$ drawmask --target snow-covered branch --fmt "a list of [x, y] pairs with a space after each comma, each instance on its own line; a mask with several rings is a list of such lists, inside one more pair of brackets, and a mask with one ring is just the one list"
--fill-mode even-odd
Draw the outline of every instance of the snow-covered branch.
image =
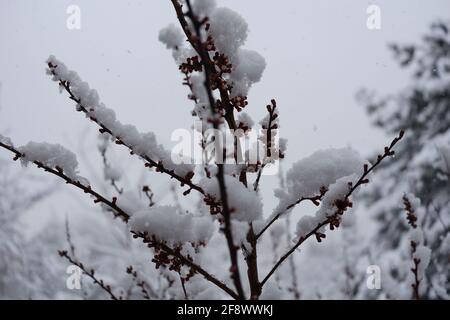
[[[404, 137], [404, 131], [401, 131], [399, 135], [393, 140], [389, 146], [385, 147], [384, 152], [378, 156], [376, 162], [369, 167], [366, 163], [363, 167], [363, 173], [355, 183], [351, 181], [346, 180], [348, 177], [341, 178], [339, 182], [331, 186], [326, 195], [329, 198], [323, 200], [322, 205], [315, 217], [305, 216], [299, 222], [297, 228], [298, 240], [294, 246], [284, 254], [272, 268], [261, 282], [261, 287], [265, 284], [286, 259], [301, 245], [309, 238], [314, 235], [319, 243], [326, 237], [324, 227], [329, 225], [331, 231], [340, 226], [342, 216], [348, 208], [352, 207], [350, 197], [360, 186], [369, 183], [368, 175], [386, 158], [394, 155], [394, 146]], [[328, 203], [328, 207], [323, 205]], [[304, 230], [309, 229], [309, 231]]]

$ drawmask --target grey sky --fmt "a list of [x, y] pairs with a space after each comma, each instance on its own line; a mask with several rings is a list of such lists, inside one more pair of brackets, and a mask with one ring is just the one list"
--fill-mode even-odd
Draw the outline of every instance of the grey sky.
[[[193, 105], [186, 100], [187, 90], [180, 85], [182, 78], [169, 53], [157, 39], [159, 30], [168, 24], [177, 22], [169, 0], [141, 1], [109, 1], [103, 0], [65, 1], [59, 0], [19, 1], [0, 0], [0, 75], [1, 89], [0, 132], [6, 131], [18, 145], [31, 140], [61, 143], [76, 151], [81, 134], [87, 130], [86, 139], [94, 139], [96, 128], [74, 111], [74, 105], [45, 74], [45, 61], [49, 54], [53, 54], [79, 73], [82, 78], [98, 91], [104, 104], [114, 109], [122, 122], [135, 124], [141, 131], [154, 131], [162, 142], [169, 146], [170, 134], [175, 128], [188, 128], [194, 119], [189, 115]], [[286, 166], [320, 148], [350, 145], [366, 154], [390, 140], [371, 127], [363, 109], [355, 103], [355, 91], [363, 86], [385, 92], [391, 92], [405, 85], [407, 77], [393, 62], [385, 44], [394, 41], [416, 41], [435, 17], [448, 18], [450, 4], [448, 0], [421, 1], [417, 0], [363, 1], [348, 0], [332, 1], [319, 0], [301, 1], [223, 0], [218, 3], [240, 12], [249, 23], [250, 33], [246, 47], [258, 51], [266, 58], [267, 67], [261, 82], [254, 86], [249, 96], [248, 111], [257, 122], [264, 116], [266, 104], [273, 98], [277, 99], [281, 118], [281, 135], [289, 140]], [[381, 30], [371, 31], [366, 28], [366, 9], [370, 2], [381, 6]], [[81, 7], [81, 30], [71, 31], [66, 28], [66, 9], [71, 3]], [[270, 187], [263, 193], [269, 195]]]

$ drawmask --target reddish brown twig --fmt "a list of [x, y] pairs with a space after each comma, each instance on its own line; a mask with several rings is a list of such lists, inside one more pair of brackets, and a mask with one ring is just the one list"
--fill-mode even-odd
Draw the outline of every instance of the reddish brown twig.
[[[414, 276], [414, 283], [411, 284], [412, 290], [412, 298], [416, 300], [420, 300], [420, 294], [419, 289], [421, 280], [419, 279], [418, 268], [420, 263], [420, 259], [414, 257], [418, 244], [414, 241], [410, 241], [411, 252], [411, 256], [413, 264], [411, 271]], [[415, 211], [406, 193], [403, 198], [404, 209], [407, 215], [406, 219], [407, 219], [408, 223], [412, 229], [417, 229], [417, 221], [418, 219]]]
[[276, 214], [265, 226], [256, 236], [258, 240], [266, 230], [274, 223], [285, 213], [296, 206], [297, 205], [305, 201], [309, 201], [313, 203], [314, 205], [319, 206], [322, 199], [325, 194], [326, 194], [327, 190], [324, 186], [320, 190], [320, 194], [316, 195], [317, 196], [306, 197], [302, 197], [300, 198], [295, 202], [289, 205], [282, 211]]
[[[159, 249], [161, 249], [169, 255], [174, 257], [179, 260], [176, 262], [187, 266], [194, 270], [197, 273], [201, 274], [205, 279], [214, 284], [235, 299], [239, 299], [239, 296], [232, 290], [222, 282], [216, 278], [210, 273], [206, 271], [198, 265], [196, 264], [190, 259], [181, 254], [180, 250], [176, 250], [163, 243], [159, 242], [158, 241], [157, 245]], [[132, 231], [134, 237], [138, 237], [143, 239], [146, 244], [151, 244], [154, 240], [144, 233], [141, 233]]]
[[140, 289], [142, 295], [145, 300], [150, 300], [151, 296], [156, 297], [156, 294], [154, 290], [151, 286], [150, 284], [143, 280], [139, 277], [137, 272], [132, 266], [128, 266], [130, 267], [127, 267], [126, 272], [131, 275], [133, 280]]

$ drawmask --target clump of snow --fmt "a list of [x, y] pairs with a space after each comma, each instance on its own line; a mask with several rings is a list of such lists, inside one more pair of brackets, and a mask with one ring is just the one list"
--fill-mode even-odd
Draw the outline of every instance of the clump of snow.
[[201, 19], [206, 16], [210, 16], [215, 9], [217, 8], [217, 4], [216, 0], [196, 0], [192, 5], [194, 13]]
[[147, 209], [148, 207], [148, 203], [147, 199], [143, 199], [139, 197], [139, 193], [138, 193], [134, 191], [127, 191], [117, 196], [116, 204], [127, 213], [131, 213], [136, 212]]
[[417, 245], [423, 244], [424, 242], [424, 238], [423, 231], [419, 228], [414, 228], [416, 229], [411, 229], [409, 233], [409, 240], [413, 242]]
[[170, 244], [178, 244], [189, 243], [198, 244], [208, 241], [211, 237], [214, 231], [214, 224], [211, 216], [195, 216], [189, 213], [180, 213], [176, 207], [170, 206], [158, 206], [139, 211], [133, 214], [130, 221], [131, 230], [138, 232], [147, 232], [150, 236], [154, 236], [157, 240], [166, 242]]
[[[217, 8], [216, 1], [208, 0], [198, 0], [193, 3], [193, 10], [199, 20], [208, 16], [210, 27], [206, 34], [212, 37], [216, 48], [218, 52], [226, 55], [232, 65], [232, 73], [224, 77], [231, 86], [231, 98], [238, 96], [247, 96], [249, 90], [254, 83], [259, 82], [266, 66], [265, 60], [260, 54], [255, 51], [249, 50], [242, 48], [247, 39], [248, 33], [248, 25], [243, 17], [231, 9], [222, 7]], [[161, 30], [159, 37], [160, 41], [164, 43], [168, 49], [172, 49], [175, 61], [180, 64], [190, 57], [198, 54], [189, 46], [183, 46], [183, 36], [180, 31], [172, 25]], [[202, 94], [197, 96], [200, 103], [208, 103], [207, 96]]]
[[170, 24], [159, 32], [159, 38], [158, 36], [159, 41], [160, 41], [165, 44], [167, 49], [174, 49], [176, 50], [183, 45], [184, 37], [184, 36], [182, 32], [179, 27], [175, 26], [174, 24]]
[[321, 150], [317, 151], [311, 155], [297, 162], [287, 171], [286, 178], [287, 190], [275, 189], [275, 196], [279, 198], [280, 202], [275, 211], [275, 213], [283, 212], [290, 204], [303, 197], [311, 197], [319, 194], [322, 187], [330, 189], [330, 185], [336, 183], [338, 179], [347, 177], [341, 181], [340, 186], [336, 185], [323, 200], [325, 211], [325, 206], [329, 206], [336, 196], [348, 187], [346, 183], [353, 182], [354, 177], [350, 175], [362, 173], [363, 169], [364, 161], [357, 152], [350, 148], [344, 148], [338, 149], [330, 148], [332, 149]]
[[321, 187], [327, 187], [342, 177], [348, 176], [355, 173], [362, 172], [364, 162], [357, 152], [350, 148], [332, 149], [320, 150], [308, 157], [295, 163], [287, 173], [286, 181], [289, 193], [293, 194], [298, 198], [304, 196], [310, 196], [318, 193]]
[[248, 113], [244, 112], [240, 112], [238, 115], [237, 120], [237, 126], [240, 127], [247, 128], [251, 129], [254, 125], [254, 121], [253, 120]]
[[24, 166], [28, 166], [28, 163], [36, 161], [41, 163], [44, 165], [53, 169], [60, 169], [70, 178], [74, 180], [78, 180], [77, 170], [78, 172], [78, 162], [75, 154], [58, 144], [40, 143], [34, 142], [30, 142], [24, 146], [17, 148], [23, 155], [21, 161]]
[[266, 62], [264, 58], [257, 51], [243, 49], [239, 49], [236, 54], [233, 60], [234, 66], [230, 78], [233, 87], [232, 92], [232, 97], [237, 96], [247, 96], [249, 90], [253, 83], [259, 82], [266, 67]]
[[337, 211], [336, 202], [338, 200], [344, 201], [347, 195], [351, 188], [349, 183], [355, 183], [357, 178], [356, 173], [351, 175], [340, 178], [334, 183], [329, 186], [327, 192], [322, 199], [321, 203], [320, 208], [316, 211], [315, 216], [305, 216], [301, 218], [297, 224], [297, 237], [300, 238], [304, 237], [322, 222], [326, 221], [327, 217], [334, 215]]
[[[247, 188], [236, 178], [225, 175], [225, 183], [227, 192], [229, 209], [232, 210], [231, 218], [241, 221], [251, 222], [262, 218], [262, 208], [263, 207], [261, 199], [256, 192]], [[200, 184], [207, 194], [219, 201], [221, 200], [219, 184], [216, 178], [210, 179], [203, 179]]]
[[247, 236], [250, 226], [248, 222], [235, 220], [231, 220], [231, 228], [233, 237], [233, 241], [235, 245], [235, 246], [240, 247], [243, 245], [247, 248], [251, 248], [251, 247], [247, 240]]
[[319, 219], [323, 219], [336, 213], [336, 200], [345, 200], [345, 196], [347, 195], [350, 190], [350, 183], [355, 183], [357, 178], [356, 173], [351, 175], [340, 178], [334, 183], [329, 186], [326, 194], [322, 199], [320, 207], [316, 214]]
[[147, 157], [156, 162], [161, 162], [166, 169], [172, 170], [178, 175], [184, 177], [195, 170], [192, 164], [176, 164], [172, 161], [170, 152], [166, 150], [163, 146], [157, 143], [156, 138], [153, 132], [143, 133], [139, 132], [135, 126], [123, 124], [116, 119], [115, 112], [100, 102], [97, 92], [89, 87], [87, 83], [82, 81], [76, 72], [69, 70], [61, 61], [57, 60], [54, 56], [50, 56], [47, 61], [50, 66], [46, 73], [52, 75], [52, 80], [59, 82], [60, 81], [67, 82], [71, 91], [78, 100], [77, 110], [86, 109], [86, 116], [95, 119], [99, 123], [103, 125], [111, 131], [114, 138], [123, 142], [133, 150], [133, 152], [143, 158]]
[[320, 222], [316, 217], [308, 215], [301, 217], [297, 224], [296, 230], [296, 234], [299, 239], [303, 238], [315, 228], [317, 227], [317, 226]]
[[219, 51], [227, 55], [231, 59], [235, 58], [238, 48], [244, 44], [247, 38], [248, 32], [248, 25], [244, 18], [234, 11], [228, 8], [221, 7], [213, 11], [210, 20], [211, 26], [209, 31], [214, 40], [216, 46]]

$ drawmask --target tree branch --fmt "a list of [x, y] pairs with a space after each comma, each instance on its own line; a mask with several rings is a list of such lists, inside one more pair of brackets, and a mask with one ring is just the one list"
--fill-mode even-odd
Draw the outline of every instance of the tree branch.
[[[62, 179], [68, 184], [72, 185], [80, 189], [85, 193], [92, 195], [95, 198], [94, 203], [102, 203], [112, 209], [115, 217], [120, 217], [124, 222], [128, 222], [130, 216], [125, 212], [118, 206], [117, 206], [115, 198], [111, 201], [107, 199], [92, 189], [91, 186], [86, 186], [79, 182], [80, 181], [75, 181], [66, 175], [65, 175], [63, 171], [51, 168], [38, 161], [33, 162], [38, 168], [42, 168], [45, 171], [54, 175]], [[23, 154], [12, 146], [10, 146], [0, 142], [0, 147], [1, 147], [11, 152], [15, 155], [14, 160], [17, 160], [25, 156]]]
[[386, 158], [394, 155], [393, 147], [404, 137], [404, 131], [401, 130], [398, 137], [394, 138], [389, 147], [385, 147], [383, 155], [378, 155], [376, 162], [372, 166], [364, 165], [364, 169], [363, 173], [355, 184], [350, 184], [352, 185], [342, 201], [338, 203], [344, 203], [348, 206], [344, 207], [338, 206], [336, 212], [331, 216], [327, 217], [327, 219], [317, 225], [314, 229], [304, 236], [300, 238], [296, 244], [278, 260], [278, 261], [272, 268], [261, 283], [261, 287], [265, 284], [286, 259], [304, 242], [314, 234], [319, 242], [326, 236], [318, 231], [323, 227], [329, 224], [331, 230], [340, 225], [336, 221], [339, 216], [343, 214], [347, 207], [351, 205], [349, 198], [358, 187], [369, 182], [367, 176]]
[[[111, 201], [108, 200], [93, 190], [92, 190], [90, 186], [86, 187], [79, 182], [73, 180], [67, 176], [62, 171], [55, 170], [37, 161], [32, 162], [39, 168], [41, 168], [45, 171], [57, 176], [64, 180], [67, 183], [73, 185], [94, 197], [96, 203], [101, 202], [113, 210], [114, 215], [120, 217], [126, 224], [130, 217], [126, 212], [117, 205], [115, 200]], [[217, 279], [198, 265], [188, 259], [165, 244], [161, 244], [161, 247], [168, 253], [176, 257], [202, 275], [209, 281], [213, 283], [226, 292], [235, 299], [241, 298], [223, 283]], [[11, 152], [15, 155], [14, 160], [17, 160], [25, 156], [22, 153], [13, 147], [0, 142], [0, 147], [1, 147]]]
[[[94, 122], [100, 127], [99, 131], [102, 133], [106, 133], [112, 136], [116, 140], [116, 144], [122, 145], [129, 149], [130, 154], [134, 154], [133, 148], [122, 141], [119, 137], [115, 136], [111, 130], [94, 118], [89, 116], [89, 113], [86, 107], [80, 104], [80, 99], [74, 95], [70, 88], [70, 82], [60, 80], [59, 83], [61, 87], [65, 89], [68, 94], [70, 99], [77, 103], [79, 112], [82, 112], [88, 116], [90, 120]], [[145, 155], [139, 155], [140, 158], [144, 160], [146, 167], [150, 168], [155, 167], [157, 172], [164, 173], [177, 180], [181, 183], [181, 186], [187, 185], [190, 189], [188, 190], [195, 190], [203, 194], [205, 193], [202, 188], [194, 184], [191, 180], [186, 177], [182, 177], [178, 175], [172, 170], [166, 169], [161, 162], [157, 162]], [[53, 75], [56, 75], [53, 70], [55, 66], [54, 66], [49, 63], [49, 67]]]

